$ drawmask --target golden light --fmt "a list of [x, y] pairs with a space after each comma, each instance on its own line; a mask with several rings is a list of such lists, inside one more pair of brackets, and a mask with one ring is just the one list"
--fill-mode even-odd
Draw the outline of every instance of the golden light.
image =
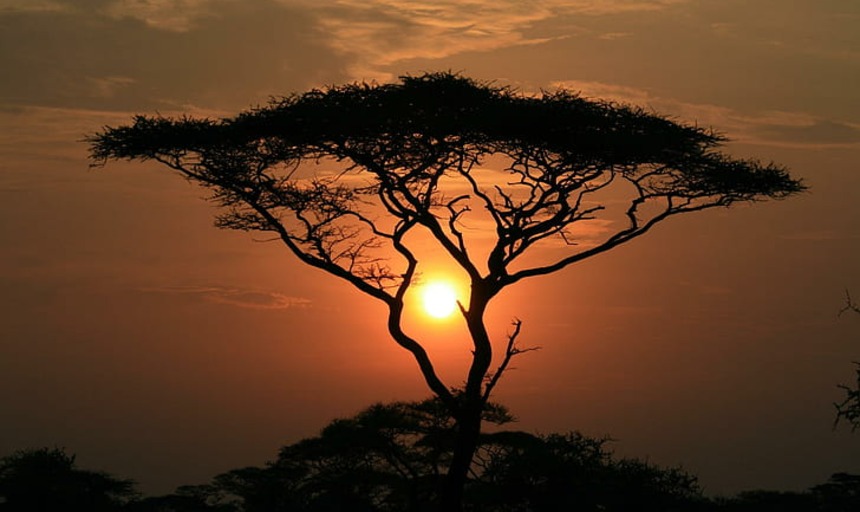
[[422, 294], [422, 302], [424, 310], [429, 316], [439, 319], [446, 318], [456, 311], [457, 307], [457, 296], [456, 291], [453, 286], [445, 282], [439, 281], [429, 283], [423, 287]]

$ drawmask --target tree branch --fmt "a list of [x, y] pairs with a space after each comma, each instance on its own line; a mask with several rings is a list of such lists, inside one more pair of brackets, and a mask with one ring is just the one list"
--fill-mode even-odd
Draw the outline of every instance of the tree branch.
[[539, 350], [542, 347], [532, 347], [521, 349], [516, 346], [516, 341], [521, 331], [522, 321], [518, 319], [513, 320], [514, 330], [510, 335], [509, 333], [504, 357], [496, 371], [486, 376], [487, 381], [485, 387], [482, 398], [484, 402], [488, 401], [491, 394], [496, 385], [503, 374], [508, 368], [509, 363], [514, 356], [526, 352]]

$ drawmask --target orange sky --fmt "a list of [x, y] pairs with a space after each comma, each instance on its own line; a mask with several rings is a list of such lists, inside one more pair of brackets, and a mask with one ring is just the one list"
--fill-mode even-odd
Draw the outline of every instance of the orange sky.
[[[300, 265], [277, 245], [212, 227], [212, 209], [194, 187], [150, 164], [112, 164], [104, 170], [88, 170], [83, 136], [141, 113], [229, 115], [278, 95], [354, 80], [388, 81], [401, 74], [450, 69], [529, 92], [566, 86], [589, 96], [631, 102], [724, 132], [734, 140], [727, 148], [735, 156], [778, 161], [806, 180], [812, 190], [798, 198], [672, 218], [641, 239], [547, 278], [530, 280], [505, 291], [488, 315], [494, 335], [502, 341], [514, 316], [523, 320], [522, 342], [544, 348], [522, 356], [497, 389], [496, 399], [510, 406], [523, 429], [545, 432], [573, 430], [614, 437], [617, 453], [690, 469], [710, 494], [754, 488], [801, 489], [822, 482], [835, 471], [860, 472], [860, 435], [831, 428], [838, 383], [852, 380], [851, 359], [860, 359], [860, 318], [837, 317], [847, 287], [860, 297], [860, 101], [860, 4], [836, 0], [691, 1], [583, 0], [508, 1], [306, 0], [0, 0], [0, 305], [0, 455], [29, 446], [66, 446], [83, 466], [138, 480], [144, 492], [170, 492], [176, 485], [202, 483], [220, 471], [272, 459], [280, 445], [314, 434], [331, 419], [356, 412], [374, 401], [424, 398], [427, 393], [412, 360], [385, 335], [381, 307], [335, 279]], [[417, 319], [412, 327], [425, 339], [444, 376], [455, 385], [468, 355], [455, 323], [432, 325]]]

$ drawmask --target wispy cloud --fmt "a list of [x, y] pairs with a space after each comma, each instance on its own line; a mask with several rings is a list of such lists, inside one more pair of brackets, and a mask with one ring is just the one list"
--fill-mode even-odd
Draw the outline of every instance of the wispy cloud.
[[[318, 10], [326, 13], [328, 27], [332, 29], [336, 44], [346, 50], [364, 51], [387, 46], [387, 51], [374, 56], [389, 60], [404, 51], [425, 50], [433, 55], [463, 46], [473, 49], [495, 48], [499, 44], [520, 44], [526, 40], [521, 31], [536, 22], [564, 14], [574, 14], [595, 16], [661, 10], [690, 0], [538, 0], [526, 3], [515, 0], [364, 0], [199, 0], [105, 0], [100, 11], [114, 18], [135, 18], [162, 30], [183, 31], [192, 30], [200, 19], [210, 16], [217, 16], [219, 4], [234, 3], [276, 3], [293, 8], [297, 7]], [[69, 8], [71, 0], [0, 0], [0, 10], [59, 10]], [[405, 46], [378, 44], [386, 39], [397, 39], [402, 36], [411, 41]], [[438, 35], [455, 36], [449, 41], [424, 39]], [[422, 52], [413, 56], [427, 56]], [[364, 38], [371, 34], [377, 37]]]
[[[0, 141], [0, 151], [6, 158], [6, 163], [10, 165], [25, 161], [65, 158], [80, 158], [83, 152], [83, 146], [80, 142], [86, 134], [94, 132], [102, 126], [108, 124], [114, 124], [128, 120], [130, 114], [102, 111], [7, 105], [0, 105], [0, 131], [5, 135]], [[0, 184], [5, 183], [10, 176], [20, 174], [13, 171], [5, 174]]]
[[[182, 32], [192, 29], [199, 19], [209, 16], [213, 16], [213, 12], [210, 7], [214, 0], [115, 0], [107, 5], [104, 9], [104, 13], [115, 18], [132, 18], [140, 20], [153, 27], [166, 30]], [[236, 0], [218, 0], [222, 3]]]
[[121, 76], [106, 76], [104, 77], [90, 77], [89, 81], [92, 86], [92, 94], [98, 97], [103, 97], [107, 98], [112, 97], [116, 94], [118, 90], [131, 85], [137, 81], [133, 78]]
[[289, 296], [276, 292], [260, 290], [217, 286], [168, 286], [170, 287], [149, 288], [143, 289], [142, 292], [193, 296], [211, 302], [245, 308], [270, 310], [309, 307], [312, 301], [306, 298]]
[[824, 119], [806, 118], [794, 124], [770, 125], [762, 127], [761, 134], [793, 144], [820, 145], [855, 145], [860, 143], [860, 125]]
[[608, 32], [598, 36], [599, 39], [608, 41], [620, 39], [632, 36], [632, 33], [628, 32]]
[[525, 3], [518, 0], [443, 0], [434, 2], [418, 0], [338, 0], [319, 3], [322, 27], [331, 34], [331, 45], [337, 50], [352, 57], [355, 61], [350, 71], [354, 78], [386, 80], [391, 78], [384, 68], [400, 61], [419, 58], [439, 59], [466, 52], [489, 51], [507, 47], [538, 44], [566, 36], [543, 36], [530, 33], [530, 29], [541, 22], [565, 16], [580, 15], [602, 15], [659, 10], [688, 0], [661, 0], [653, 1], [605, 0], [601, 1], [541, 0]]
[[[83, 138], [98, 131], [105, 125], [114, 126], [128, 123], [134, 112], [8, 105], [0, 104], [0, 132], [4, 135], [0, 140], [0, 151], [6, 159], [0, 166], [9, 165], [9, 171], [3, 174], [0, 180], [0, 187], [18, 178], [25, 177], [28, 181], [33, 177], [27, 177], [28, 172], [15, 170], [24, 162], [45, 162], [50, 160], [65, 159], [85, 167], [82, 157], [86, 156], [86, 145], [82, 143]], [[167, 116], [176, 116], [186, 113], [200, 117], [221, 117], [227, 112], [199, 108], [192, 105], [185, 105], [175, 110], [166, 110], [160, 113]]]
[[460, 1], [423, 2], [411, 0], [383, 0], [369, 1], [342, 0], [335, 3], [336, 7], [328, 10], [321, 20], [323, 28], [332, 35], [332, 46], [340, 52], [354, 56], [356, 61], [351, 71], [357, 78], [389, 79], [390, 77], [379, 69], [405, 59], [424, 58], [438, 59], [468, 51], [487, 51], [503, 47], [537, 43], [543, 40], [528, 38], [523, 31], [534, 23], [552, 16], [559, 9], [558, 2], [521, 3], [509, 1], [487, 2], [478, 0]]
[[758, 6], [767, 16], [751, 15], [746, 11], [748, 2], [740, 0], [724, 1], [724, 20], [709, 24], [711, 32], [718, 37], [734, 40], [746, 45], [760, 45], [780, 48], [796, 56], [806, 55], [857, 62], [860, 57], [860, 48], [856, 45], [859, 40], [856, 28], [860, 18], [860, 9], [856, 2], [794, 2], [790, 8], [782, 8], [784, 2], [763, 2]]
[[194, 28], [200, 19], [215, 15], [213, 7], [220, 4], [240, 1], [238, 0], [62, 0], [0, 0], [0, 14], [7, 13], [70, 12], [94, 12], [115, 19], [134, 18], [154, 28], [179, 32], [184, 32]]
[[0, 11], [0, 67], [10, 79], [0, 81], [0, 102], [8, 104], [123, 110], [169, 110], [190, 103], [233, 110], [266, 101], [270, 96], [344, 80], [342, 59], [329, 46], [329, 39], [316, 22], [317, 13], [302, 2], [280, 4], [273, 0], [185, 0], [181, 1], [81, 0], [57, 0], [62, 12]]
[[658, 11], [676, 5], [688, 3], [690, 0], [575, 0], [557, 2], [564, 5], [572, 12], [588, 15], [608, 15], [635, 12]]
[[704, 103], [695, 103], [654, 95], [643, 89], [599, 82], [569, 80], [553, 82], [552, 86], [579, 92], [585, 97], [605, 100], [642, 107], [663, 114], [694, 122], [698, 125], [712, 128], [719, 132], [731, 134], [732, 140], [739, 142], [790, 147], [821, 148], [853, 147], [860, 146], [860, 125], [853, 123], [823, 118], [801, 112], [766, 111], [754, 113], [744, 113], [728, 107]]
[[14, 12], [50, 12], [61, 11], [69, 8], [60, 1], [50, 0], [0, 0], [0, 14]]

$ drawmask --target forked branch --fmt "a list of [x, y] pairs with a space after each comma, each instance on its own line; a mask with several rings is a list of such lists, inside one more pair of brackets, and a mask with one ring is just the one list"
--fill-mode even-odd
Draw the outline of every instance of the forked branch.
[[483, 394], [483, 401], [487, 401], [496, 385], [504, 373], [508, 368], [511, 361], [514, 356], [527, 352], [539, 350], [541, 347], [533, 347], [521, 348], [517, 346], [517, 339], [521, 331], [522, 323], [521, 319], [515, 319], [512, 323], [514, 329], [512, 333], [508, 334], [508, 339], [503, 358], [495, 372], [488, 374], [486, 380], [485, 388]]

